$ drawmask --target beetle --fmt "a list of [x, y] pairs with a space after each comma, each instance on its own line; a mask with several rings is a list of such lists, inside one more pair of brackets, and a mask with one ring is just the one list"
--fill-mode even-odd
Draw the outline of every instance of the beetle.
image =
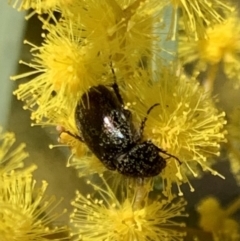
[[[143, 133], [147, 117], [150, 113], [152, 109], [159, 105], [158, 103], [153, 105], [148, 109], [146, 117], [142, 121], [139, 129], [136, 128], [132, 120], [132, 112], [124, 108], [124, 103], [117, 84], [116, 81], [111, 86], [101, 85], [93, 86], [83, 94], [76, 106], [75, 113], [75, 120], [77, 128], [81, 136], [74, 136], [85, 143], [88, 147], [104, 165], [108, 170], [116, 170], [123, 175], [136, 178], [143, 178], [157, 176], [166, 166], [166, 160], [172, 157], [181, 163], [178, 158], [153, 144], [151, 140], [143, 140]], [[162, 157], [159, 153], [164, 153], [167, 157]]]

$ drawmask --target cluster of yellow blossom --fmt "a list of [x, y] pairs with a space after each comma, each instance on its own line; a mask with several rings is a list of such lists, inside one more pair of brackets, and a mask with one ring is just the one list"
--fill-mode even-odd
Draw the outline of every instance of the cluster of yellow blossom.
[[183, 64], [194, 63], [197, 71], [208, 71], [208, 75], [206, 80], [208, 85], [207, 88], [208, 90], [212, 90], [213, 86], [213, 82], [217, 75], [217, 71], [222, 66], [224, 73], [229, 80], [233, 81], [234, 87], [239, 87], [240, 83], [240, 62], [239, 58], [240, 48], [240, 30], [239, 23], [240, 19], [237, 12], [232, 13], [227, 15], [225, 22], [217, 24], [206, 29], [207, 38], [196, 41], [192, 36], [188, 36], [184, 35], [180, 36], [179, 40], [179, 44], [178, 55]]
[[[75, 200], [72, 204], [75, 208], [71, 216], [71, 221], [74, 225], [75, 230], [72, 235], [78, 235], [79, 239], [84, 238], [87, 240], [120, 240], [124, 241], [135, 240], [143, 241], [152, 240], [161, 240], [165, 239], [178, 241], [183, 240], [184, 234], [183, 228], [185, 224], [174, 221], [175, 218], [186, 217], [185, 208], [186, 202], [181, 198], [176, 198], [172, 200], [160, 197], [153, 200], [149, 199], [150, 185], [140, 186], [134, 189], [130, 187], [127, 183], [121, 185], [121, 197], [117, 197], [116, 194], [110, 186], [106, 183], [105, 179], [101, 177], [102, 185], [97, 185], [89, 181], [88, 184], [95, 190], [95, 194], [90, 194], [84, 195], [77, 191]], [[137, 201], [140, 205], [134, 205]]]
[[240, 209], [240, 199], [235, 200], [228, 208], [224, 209], [221, 206], [219, 202], [215, 197], [209, 197], [204, 199], [199, 203], [197, 207], [197, 211], [199, 212], [200, 216], [199, 226], [206, 231], [212, 233], [215, 241], [226, 241], [224, 240], [233, 241], [238, 241], [240, 238], [240, 227], [239, 223], [231, 217], [234, 213]]
[[[44, 195], [48, 184], [43, 180], [41, 188], [36, 188], [36, 182], [32, 176], [32, 171], [37, 167], [33, 166], [23, 169], [23, 159], [26, 159], [27, 154], [24, 150], [25, 145], [21, 144], [15, 149], [12, 147], [15, 141], [15, 137], [13, 133], [0, 133], [0, 218], [0, 240], [9, 241], [16, 240], [31, 241], [35, 240], [44, 241], [50, 238], [53, 240], [61, 240], [66, 238], [67, 232], [67, 227], [53, 227], [53, 222], [63, 214], [51, 213], [56, 206], [58, 205], [54, 197], [47, 199]], [[59, 239], [55, 237], [59, 235]]]
[[[206, 32], [206, 26], [211, 27], [215, 24], [224, 22], [224, 18], [222, 14], [221, 14], [223, 10], [229, 12], [233, 11], [234, 8], [230, 7], [229, 3], [226, 3], [226, 1], [216, 0], [194, 0], [196, 1], [188, 0], [169, 0], [173, 8], [172, 21], [172, 35], [175, 39], [176, 29], [181, 18], [184, 26], [184, 31], [186, 31], [187, 35], [192, 35], [195, 40], [207, 38], [208, 34]], [[179, 13], [178, 9], [180, 11], [180, 15]]]
[[[175, 200], [173, 184], [177, 185], [179, 196], [183, 195], [180, 185], [188, 182], [190, 191], [194, 191], [188, 177], [200, 177], [203, 170], [225, 178], [211, 167], [220, 155], [221, 145], [227, 141], [226, 113], [217, 109], [214, 98], [199, 83], [196, 76], [187, 77], [175, 63], [164, 63], [159, 54], [164, 49], [158, 44], [162, 39], [160, 32], [167, 24], [163, 14], [168, 6], [172, 6], [172, 16], [170, 20], [169, 39], [173, 40], [178, 39], [178, 29], [182, 26], [179, 42], [178, 56], [181, 63], [188, 64], [198, 60], [197, 72], [208, 69], [208, 75], [206, 81], [207, 89], [211, 90], [219, 66], [223, 61], [225, 74], [239, 84], [239, 74], [240, 30], [236, 25], [238, 18], [236, 14], [228, 15], [233, 8], [225, 1], [217, 0], [84, 0], [10, 0], [11, 5], [19, 9], [33, 9], [33, 14], [37, 13], [42, 25], [42, 44], [37, 46], [25, 40], [25, 44], [30, 45], [33, 58], [30, 62], [20, 61], [20, 63], [29, 66], [33, 70], [12, 77], [13, 80], [31, 77], [28, 81], [20, 85], [14, 92], [18, 99], [24, 101], [24, 109], [30, 110], [32, 120], [38, 125], [54, 125], [60, 133], [59, 138], [60, 146], [70, 146], [72, 152], [67, 164], [78, 169], [80, 177], [92, 175], [89, 187], [93, 194], [85, 195], [78, 191], [76, 199], [72, 203], [74, 210], [71, 216], [73, 226], [72, 235], [77, 236], [77, 240], [141, 240], [183, 240], [182, 223], [175, 221], [176, 217], [185, 217], [184, 208], [186, 202], [182, 199]], [[113, 83], [117, 84], [124, 103], [122, 108], [131, 110], [133, 124], [138, 132], [144, 131], [139, 141], [151, 140], [161, 150], [159, 154], [167, 162], [166, 166], [157, 177], [162, 179], [162, 193], [165, 197], [150, 197], [155, 180], [137, 179], [133, 184], [123, 181], [115, 171], [111, 177], [115, 183], [110, 186], [103, 175], [108, 175], [107, 170], [82, 141], [76, 121], [75, 110], [82, 96], [93, 86], [104, 85], [110, 90]], [[9, 184], [9, 188], [0, 190], [7, 197], [5, 207], [15, 212], [16, 207], [11, 198], [16, 194], [15, 189], [20, 182], [22, 190], [29, 190], [29, 196], [16, 195], [21, 199], [16, 199], [28, 212], [5, 217], [15, 223], [21, 218], [29, 222], [18, 223], [23, 232], [43, 237], [47, 227], [55, 218], [45, 217], [45, 208], [51, 207], [52, 199], [44, 203], [40, 194], [45, 193], [46, 185], [45, 181], [34, 199], [32, 193], [35, 189], [31, 174], [14, 176], [14, 171], [2, 176], [2, 181]], [[203, 218], [201, 225], [205, 230], [215, 234], [216, 229], [207, 226]], [[240, 234], [228, 227], [228, 222], [222, 226], [228, 232], [234, 231], [234, 237]], [[15, 161], [10, 161], [12, 166], [1, 170], [9, 170], [19, 167]], [[94, 184], [96, 173], [100, 174], [100, 184]], [[221, 216], [223, 212], [220, 208], [214, 209]], [[38, 219], [38, 215], [43, 216], [42, 223]], [[65, 229], [56, 229], [57, 233]], [[49, 14], [46, 18], [42, 13]], [[0, 203], [6, 200], [0, 198]]]
[[[145, 27], [149, 28], [149, 23], [142, 24], [143, 19], [138, 16], [134, 16], [139, 5], [143, 5], [143, 10], [146, 9], [145, 13], [152, 16], [157, 12], [159, 12], [160, 7], [171, 6], [173, 9], [171, 23], [171, 27], [168, 35], [174, 40], [177, 34], [179, 18], [183, 19], [185, 31], [189, 34], [193, 34], [195, 39], [205, 38], [207, 36], [206, 31], [206, 26], [210, 27], [214, 24], [224, 22], [225, 19], [221, 11], [229, 12], [233, 11], [233, 7], [224, 1], [220, 0], [166, 0], [158, 1], [152, 0], [148, 1], [144, 0], [106, 0], [102, 1], [96, 0], [83, 1], [71, 0], [8, 0], [11, 5], [19, 10], [25, 10], [32, 9], [39, 14], [47, 12], [50, 13], [53, 11], [59, 11], [64, 14], [71, 14], [75, 21], [76, 17], [74, 15], [80, 15], [82, 19], [87, 20], [90, 25], [100, 32], [103, 24], [100, 25], [100, 29], [98, 28], [99, 24], [102, 20], [106, 22], [105, 28], [109, 23], [107, 17], [108, 13], [116, 20], [121, 20], [121, 22], [118, 21], [113, 22], [114, 26], [118, 22], [120, 23], [116, 27], [120, 28], [125, 25], [122, 29], [123, 32], [125, 27], [127, 31], [135, 24], [142, 23], [138, 26], [141, 32], [141, 27]], [[151, 17], [147, 20], [151, 21]], [[147, 7], [144, 6], [145, 3]]]
[[141, 71], [141, 74], [128, 80], [128, 91], [126, 91], [127, 99], [131, 103], [137, 103], [128, 107], [142, 119], [146, 116], [147, 110], [154, 104], [159, 103], [148, 117], [144, 133], [144, 137], [151, 140], [158, 146], [166, 150], [173, 155], [178, 157], [182, 163], [182, 166], [175, 160], [169, 160], [167, 166], [161, 174], [163, 178], [171, 182], [187, 182], [186, 174], [190, 171], [195, 178], [200, 174], [198, 167], [199, 163], [203, 170], [207, 170], [216, 175], [222, 176], [210, 168], [211, 164], [207, 158], [220, 155], [220, 142], [226, 142], [226, 130], [224, 130], [226, 122], [224, 112], [219, 112], [215, 106], [213, 99], [208, 95], [194, 78], [191, 79], [182, 74], [177, 77], [175, 68], [171, 68], [162, 66], [160, 72], [151, 77], [145, 71]]
[[12, 171], [23, 167], [23, 160], [29, 155], [24, 151], [25, 145], [26, 144], [21, 144], [16, 148], [14, 150], [13, 146], [16, 140], [15, 141], [15, 136], [13, 133], [7, 132], [3, 133], [3, 131], [1, 127], [0, 128], [0, 174], [1, 176]]
[[[226, 130], [224, 129], [226, 122], [224, 112], [219, 112], [215, 106], [212, 99], [204, 90], [195, 79], [190, 79], [183, 75], [178, 77], [175, 72], [175, 68], [170, 69], [161, 65], [161, 74], [151, 78], [148, 71], [141, 70], [139, 75], [131, 76], [122, 92], [126, 103], [125, 107], [132, 111], [134, 121], [140, 124], [146, 115], [148, 109], [155, 104], [159, 103], [148, 117], [144, 131], [144, 139], [150, 139], [158, 146], [167, 151], [171, 154], [178, 157], [182, 163], [182, 166], [174, 159], [169, 160], [166, 167], [160, 175], [163, 177], [165, 185], [165, 192], [169, 194], [171, 191], [172, 183], [177, 183], [178, 187], [185, 182], [189, 182], [187, 177], [190, 173], [195, 177], [201, 175], [199, 164], [204, 171], [209, 171], [214, 175], [218, 175], [223, 178], [220, 174], [212, 169], [211, 166], [214, 162], [210, 162], [208, 158], [220, 155], [220, 144], [226, 141]], [[106, 171], [105, 167], [88, 150], [85, 145], [74, 137], [63, 131], [60, 136], [60, 141], [72, 147], [73, 157], [69, 157], [69, 166], [75, 166], [79, 171], [79, 176], [83, 176], [94, 173], [102, 173]], [[69, 122], [74, 123], [74, 116], [69, 117]], [[77, 133], [74, 128], [70, 128], [70, 133]], [[151, 81], [149, 80], [157, 77], [157, 81]], [[182, 195], [180, 188], [178, 194]], [[195, 190], [191, 187], [191, 191]]]
[[[211, 99], [202, 89], [194, 78], [188, 79], [183, 75], [178, 77], [176, 68], [162, 65], [158, 57], [159, 48], [157, 43], [161, 37], [157, 34], [163, 23], [161, 12], [169, 2], [165, 1], [161, 2], [154, 0], [145, 0], [127, 1], [107, 0], [101, 1], [90, 0], [86, 1], [73, 1], [66, 7], [61, 10], [62, 16], [59, 21], [53, 18], [53, 24], [40, 17], [43, 24], [43, 44], [38, 47], [26, 41], [32, 48], [33, 59], [30, 63], [20, 62], [34, 68], [29, 72], [11, 78], [16, 79], [36, 75], [33, 79], [23, 84], [14, 92], [20, 100], [25, 102], [24, 108], [32, 111], [32, 119], [39, 124], [62, 126], [64, 131], [60, 135], [60, 143], [70, 145], [73, 153], [68, 162], [68, 166], [74, 166], [80, 171], [79, 176], [106, 172], [105, 168], [75, 136], [79, 135], [76, 125], [74, 115], [76, 106], [83, 93], [87, 91], [89, 87], [100, 84], [109, 85], [116, 79], [127, 108], [128, 102], [136, 123], [141, 121], [146, 115], [147, 110], [154, 104], [161, 103], [150, 114], [143, 134], [145, 139], [150, 139], [158, 146], [179, 158], [183, 165], [170, 158], [165, 169], [161, 174], [164, 180], [166, 193], [171, 193], [172, 182], [176, 182], [179, 188], [180, 183], [189, 182], [186, 174], [190, 172], [195, 176], [199, 175], [198, 165], [216, 175], [221, 175], [211, 169], [212, 162], [208, 162], [210, 156], [219, 156], [221, 143], [226, 141], [224, 126], [226, 122], [224, 118], [224, 112], [219, 112]], [[200, 3], [196, 2], [196, 6], [184, 1], [172, 1], [174, 7], [184, 8], [187, 13], [200, 8], [199, 16], [203, 13], [213, 15], [220, 21], [216, 11], [225, 5], [217, 1], [204, 1]], [[157, 68], [156, 73], [152, 73], [153, 63]], [[209, 9], [209, 5], [213, 6], [213, 13]], [[192, 23], [191, 32], [195, 28]], [[137, 104], [131, 106], [131, 102]], [[191, 6], [191, 10], [187, 10]]]

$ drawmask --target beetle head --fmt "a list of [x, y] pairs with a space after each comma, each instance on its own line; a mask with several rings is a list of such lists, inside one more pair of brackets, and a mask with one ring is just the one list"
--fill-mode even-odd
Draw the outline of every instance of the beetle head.
[[121, 155], [117, 158], [115, 162], [116, 168], [121, 174], [132, 177], [139, 177], [143, 178], [146, 177], [150, 177], [158, 175], [165, 167], [166, 165], [166, 161], [159, 153], [159, 148], [156, 146], [150, 141], [145, 141], [145, 142], [137, 144], [127, 152]]

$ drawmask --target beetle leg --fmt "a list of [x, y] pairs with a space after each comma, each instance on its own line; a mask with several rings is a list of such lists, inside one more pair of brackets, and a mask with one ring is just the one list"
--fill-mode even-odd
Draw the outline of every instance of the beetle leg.
[[68, 131], [64, 131], [62, 132], [66, 133], [76, 139], [82, 142], [84, 142], [83, 138], [77, 135], [75, 135]]
[[113, 89], [116, 96], [118, 100], [121, 104], [123, 107], [124, 105], [123, 98], [122, 97], [119, 90], [119, 89], [118, 85], [115, 81], [114, 84], [113, 83], [111, 87], [113, 88]]
[[114, 83], [110, 86], [113, 88], [113, 89], [116, 96], [118, 100], [121, 104], [123, 106], [124, 106], [124, 102], [122, 97], [120, 93], [119, 87], [118, 87], [116, 75], [112, 65], [112, 62], [110, 62], [110, 66], [113, 76]]
[[150, 113], [153, 109], [154, 108], [159, 105], [161, 104], [157, 103], [153, 105], [148, 109], [148, 110], [146, 115], [142, 121], [140, 127], [139, 134], [140, 132], [140, 138], [142, 135], [144, 130], [145, 124], [147, 120], [147, 118]]

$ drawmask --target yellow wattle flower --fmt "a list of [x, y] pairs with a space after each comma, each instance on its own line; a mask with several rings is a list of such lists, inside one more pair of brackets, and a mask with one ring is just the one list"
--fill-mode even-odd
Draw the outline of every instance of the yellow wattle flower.
[[[237, 13], [233, 13], [226, 16], [226, 21], [207, 28], [206, 31], [208, 38], [197, 41], [194, 40], [193, 36], [180, 36], [179, 41], [179, 47], [178, 51], [179, 57], [183, 64], [194, 63], [196, 62], [196, 69], [202, 71], [208, 68], [209, 72], [213, 69], [220, 68], [221, 63], [223, 67], [223, 71], [228, 78], [233, 81], [234, 85], [239, 88], [240, 82], [240, 61], [239, 57], [240, 49], [240, 35], [239, 18]], [[216, 77], [216, 72], [213, 76]]]
[[107, 0], [101, 1], [78, 1], [71, 5], [63, 13], [63, 17], [59, 22], [53, 17], [54, 24], [50, 24], [42, 18], [43, 25], [43, 29], [49, 32], [42, 35], [44, 37], [42, 46], [36, 46], [26, 41], [24, 42], [31, 45], [33, 58], [30, 64], [20, 60], [20, 63], [27, 65], [34, 70], [12, 77], [13, 80], [34, 76], [33, 78], [20, 86], [14, 93], [19, 99], [25, 102], [24, 108], [32, 111], [31, 118], [38, 123], [47, 123], [53, 124], [59, 121], [52, 121], [50, 118], [52, 112], [56, 113], [59, 117], [64, 113], [64, 109], [73, 110], [81, 95], [91, 86], [99, 84], [109, 84], [113, 82], [113, 77], [111, 71], [111, 65], [120, 70], [121, 77], [126, 78], [140, 62], [144, 62], [143, 58], [150, 57], [153, 51], [159, 50], [157, 47], [158, 35], [156, 24], [161, 24], [159, 16], [164, 3], [160, 3], [156, 0], [152, 1], [146, 1], [140, 0], [130, 3], [129, 1], [123, 2], [111, 1]]
[[14, 144], [16, 140], [15, 136], [13, 133], [7, 132], [3, 132], [1, 126], [0, 128], [0, 176], [4, 174], [9, 173], [14, 170], [21, 168], [24, 166], [23, 161], [27, 156], [28, 158], [28, 153], [24, 151], [25, 145], [26, 144], [21, 143], [18, 147], [14, 148]]
[[[220, 0], [194, 0], [196, 1], [188, 0], [171, 0], [169, 1], [173, 8], [172, 19], [172, 23], [171, 34], [173, 39], [176, 39], [176, 34], [179, 18], [181, 18], [183, 22], [185, 32], [187, 36], [193, 36], [195, 40], [207, 38], [208, 34], [206, 31], [206, 26], [211, 27], [215, 24], [224, 22], [224, 18], [221, 13], [225, 11], [231, 12], [233, 9], [226, 1]], [[182, 11], [179, 13], [179, 9]]]
[[104, 188], [100, 184], [96, 185], [88, 181], [88, 182], [96, 191], [97, 196], [89, 194], [84, 195], [79, 192], [76, 193], [76, 199], [72, 203], [74, 210], [71, 216], [71, 222], [73, 225], [73, 235], [78, 235], [79, 239], [85, 239], [90, 241], [101, 240], [121, 240], [125, 241], [134, 240], [144, 241], [149, 240], [161, 240], [166, 239], [179, 241], [183, 239], [184, 233], [181, 227], [185, 227], [183, 223], [174, 221], [173, 218], [178, 217], [187, 217], [184, 213], [184, 207], [187, 203], [182, 199], [169, 200], [158, 197], [158, 199], [153, 201], [148, 198], [144, 199], [144, 204], [136, 207], [135, 204], [137, 197], [137, 192], [145, 188], [147, 193], [150, 191], [147, 186], [143, 187], [130, 188], [128, 185], [123, 187], [119, 198], [108, 184], [104, 180]]
[[[24, 108], [32, 111], [32, 115], [31, 118], [37, 122], [41, 122], [54, 112], [61, 114], [61, 109], [65, 108], [70, 110], [74, 109], [82, 93], [86, 91], [88, 87], [93, 85], [101, 78], [104, 68], [100, 61], [96, 61], [97, 56], [97, 52], [91, 48], [91, 45], [82, 39], [81, 33], [76, 33], [73, 28], [73, 24], [71, 21], [67, 22], [63, 21], [55, 24], [51, 24], [45, 23], [44, 27], [49, 33], [44, 35], [44, 42], [42, 46], [38, 47], [29, 43], [32, 47], [33, 60], [30, 63], [20, 62], [33, 68], [32, 71], [15, 76], [12, 77], [14, 80], [30, 76], [34, 76], [32, 80], [20, 85], [18, 89], [13, 93], [21, 100], [25, 102]], [[78, 24], [80, 22], [75, 22], [74, 24]]]
[[[150, 139], [159, 147], [180, 159], [182, 165], [174, 159], [168, 159], [166, 168], [159, 175], [164, 179], [164, 190], [166, 195], [171, 195], [172, 184], [176, 183], [179, 188], [179, 196], [183, 194], [180, 189], [182, 183], [188, 182], [193, 192], [194, 189], [189, 182], [188, 177], [192, 176], [196, 177], [201, 175], [199, 164], [204, 171], [209, 171], [214, 175], [223, 176], [211, 168], [214, 162], [213, 157], [219, 156], [221, 143], [226, 142], [226, 130], [224, 129], [226, 122], [224, 112], [219, 112], [216, 108], [212, 99], [204, 90], [195, 79], [188, 79], [185, 75], [177, 76], [174, 68], [159, 66], [160, 75], [150, 75], [148, 71], [141, 70], [140, 73], [127, 79], [126, 88], [121, 88], [120, 90], [125, 102], [125, 108], [129, 108], [132, 112], [135, 125], [138, 129], [142, 119], [146, 116], [147, 111], [153, 104], [160, 103], [151, 112], [148, 117], [143, 134], [144, 139]], [[69, 159], [68, 165], [76, 167], [79, 171], [79, 175], [83, 176], [89, 173], [102, 173], [106, 171], [100, 160], [95, 157], [82, 142], [71, 136], [65, 132], [60, 135], [61, 142], [70, 146], [72, 151], [72, 155]], [[76, 127], [73, 115], [66, 115], [65, 120], [61, 123], [72, 123], [67, 130], [76, 135], [81, 135], [76, 129]], [[148, 81], [151, 79], [156, 81]], [[161, 154], [164, 158], [164, 154]]]
[[143, 61], [142, 58], [151, 58], [153, 51], [156, 55], [161, 51], [159, 44], [160, 37], [159, 32], [162, 25], [161, 12], [167, 1], [150, 0], [152, 1], [140, 0], [129, 1], [127, 0], [104, 0], [100, 1], [92, 0], [87, 1], [79, 1], [70, 7], [65, 15], [66, 18], [70, 18], [73, 22], [80, 17], [81, 21], [81, 27], [84, 31], [83, 34], [89, 42], [99, 49], [99, 55], [102, 62], [109, 65], [111, 61], [113, 62], [115, 67], [121, 70], [121, 77], [126, 78], [139, 63]]
[[48, 199], [44, 197], [47, 186], [47, 184], [44, 180], [40, 188], [36, 188], [36, 181], [32, 179], [32, 175], [28, 174], [16, 175], [14, 172], [9, 175], [0, 176], [0, 207], [1, 205], [0, 214], [1, 218], [0, 223], [0, 239], [6, 241], [18, 240], [27, 241], [32, 240], [45, 241], [47, 236], [52, 237], [57, 234], [60, 235], [60, 238], [53, 238], [53, 240], [59, 240], [66, 239], [67, 227], [54, 227], [54, 223], [65, 211], [64, 209], [63, 213], [53, 213], [53, 211], [59, 202], [55, 203], [56, 199], [52, 197]]
[[[124, 99], [129, 103], [126, 107], [132, 111], [137, 126], [139, 126], [141, 121], [146, 115], [148, 109], [155, 104], [160, 103], [151, 112], [148, 116], [143, 133], [144, 139], [152, 140], [155, 145], [180, 159], [182, 165], [172, 158], [167, 160], [167, 165], [160, 175], [166, 182], [166, 191], [171, 190], [171, 185], [175, 182], [179, 185], [184, 182], [188, 182], [187, 176], [197, 176], [201, 174], [199, 163], [204, 171], [209, 171], [214, 175], [222, 176], [211, 168], [213, 163], [207, 159], [219, 156], [221, 143], [226, 142], [226, 130], [224, 129], [226, 122], [224, 112], [219, 112], [215, 106], [212, 99], [204, 90], [194, 78], [190, 79], [183, 75], [177, 77], [175, 67], [166, 67], [159, 65], [159, 74], [155, 73], [151, 75], [146, 71], [140, 71], [139, 75], [137, 74], [128, 79], [127, 87], [122, 89], [124, 95]], [[182, 194], [179, 189], [179, 194]]]
[[240, 226], [238, 222], [231, 217], [240, 207], [240, 199], [236, 200], [226, 208], [222, 208], [221, 205], [217, 199], [213, 197], [209, 197], [202, 200], [197, 206], [197, 210], [200, 215], [199, 226], [205, 231], [213, 233], [214, 241], [226, 240], [231, 241], [236, 241], [240, 239]]
[[240, 29], [238, 26], [237, 28], [239, 19], [235, 16], [228, 18], [226, 22], [219, 24], [207, 29], [208, 38], [204, 40], [198, 41], [199, 54], [199, 58], [206, 62], [210, 64], [216, 64], [221, 61], [225, 62], [232, 61], [233, 57], [231, 56], [240, 52]]

